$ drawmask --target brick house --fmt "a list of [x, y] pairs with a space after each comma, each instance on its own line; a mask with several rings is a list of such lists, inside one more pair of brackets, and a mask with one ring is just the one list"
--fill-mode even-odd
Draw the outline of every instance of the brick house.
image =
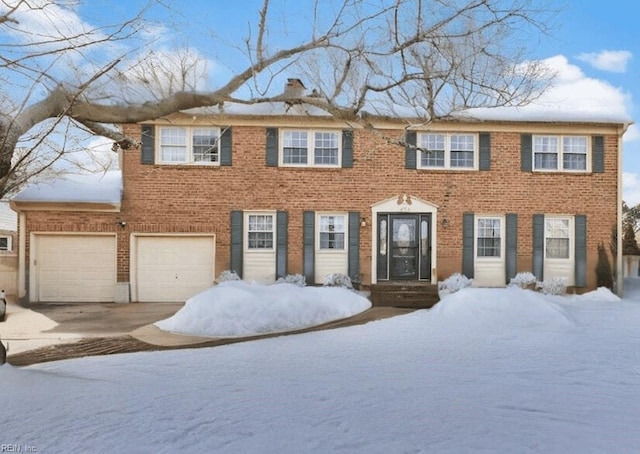
[[123, 124], [125, 133], [140, 140], [141, 148], [120, 152], [122, 188], [120, 200], [91, 197], [82, 201], [36, 195], [28, 189], [11, 202], [20, 215], [20, 255], [19, 290], [32, 301], [182, 301], [211, 285], [222, 270], [235, 270], [243, 279], [270, 282], [285, 274], [304, 273], [308, 284], [321, 283], [326, 273], [345, 273], [364, 288], [374, 289], [386, 283], [401, 283], [404, 287], [434, 284], [459, 271], [481, 286], [504, 286], [517, 272], [531, 271], [540, 279], [561, 277], [578, 292], [596, 288], [597, 244], [609, 245], [620, 216], [622, 135], [629, 124], [619, 120], [447, 120], [420, 126], [402, 118], [372, 117], [373, 130], [335, 119], [309, 106], [283, 103], [250, 107], [226, 106], [224, 110], [199, 109], [140, 124]]

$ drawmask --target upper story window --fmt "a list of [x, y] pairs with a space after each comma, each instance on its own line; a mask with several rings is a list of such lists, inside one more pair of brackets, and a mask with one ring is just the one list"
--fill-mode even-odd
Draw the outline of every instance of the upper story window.
[[421, 133], [419, 137], [417, 146], [420, 150], [418, 161], [419, 168], [472, 170], [478, 168], [478, 145], [477, 136], [473, 134], [452, 134], [430, 133]]
[[159, 158], [162, 163], [168, 163], [183, 164], [187, 163], [208, 164], [219, 164], [220, 152], [219, 146], [220, 128], [200, 127], [161, 127], [159, 133]]
[[537, 135], [533, 137], [533, 156], [534, 170], [539, 171], [588, 171], [588, 155], [589, 145], [587, 136], [573, 136]]
[[341, 134], [337, 131], [288, 130], [282, 131], [281, 165], [302, 166], [318, 166], [339, 167], [341, 160]]

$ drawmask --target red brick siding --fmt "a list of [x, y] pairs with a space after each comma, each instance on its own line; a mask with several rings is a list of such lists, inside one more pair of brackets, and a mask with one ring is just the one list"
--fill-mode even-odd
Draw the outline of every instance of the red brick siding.
[[[125, 182], [121, 214], [28, 212], [28, 231], [103, 231], [118, 232], [118, 281], [129, 281], [129, 232], [195, 232], [216, 234], [216, 269], [218, 273], [229, 267], [230, 215], [231, 210], [286, 210], [289, 214], [288, 272], [302, 272], [302, 211], [359, 211], [368, 224], [360, 233], [360, 266], [362, 282], [369, 283], [371, 279], [371, 204], [405, 193], [418, 197], [439, 206], [437, 258], [438, 278], [442, 279], [461, 269], [462, 217], [464, 212], [491, 214], [518, 213], [518, 271], [531, 271], [532, 217], [533, 213], [587, 215], [587, 275], [589, 287], [594, 288], [598, 242], [609, 244], [616, 217], [617, 135], [605, 135], [605, 172], [588, 174], [544, 173], [521, 172], [520, 167], [520, 133], [493, 132], [491, 136], [491, 171], [434, 171], [405, 169], [404, 149], [364, 130], [354, 130], [354, 166], [346, 169], [278, 168], [265, 166], [266, 127], [248, 126], [233, 126], [233, 167], [141, 165], [139, 149], [124, 152], [123, 169]], [[125, 125], [125, 133], [140, 137], [139, 125]], [[120, 218], [128, 223], [123, 230], [115, 224]], [[383, 131], [387, 136], [399, 135], [398, 131]], [[448, 227], [442, 224], [443, 219], [448, 219]]]

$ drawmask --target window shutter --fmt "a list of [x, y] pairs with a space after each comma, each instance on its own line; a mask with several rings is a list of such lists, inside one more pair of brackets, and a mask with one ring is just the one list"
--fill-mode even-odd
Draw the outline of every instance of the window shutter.
[[462, 272], [466, 277], [470, 279], [474, 277], [474, 213], [463, 213], [463, 241]]
[[587, 248], [586, 244], [587, 236], [586, 215], [576, 215], [575, 218], [575, 275], [575, 287], [585, 287], [587, 284], [586, 268], [587, 270]]
[[287, 257], [288, 235], [288, 215], [287, 211], [278, 211], [276, 215], [276, 278], [283, 277], [287, 275]]
[[342, 168], [349, 168], [353, 167], [353, 130], [342, 130]]
[[415, 131], [405, 131], [405, 140], [406, 144], [405, 153], [405, 168], [410, 169], [416, 169], [417, 163], [417, 152], [416, 147], [417, 139], [417, 135]]
[[220, 140], [220, 166], [232, 166], [232, 127], [226, 127], [222, 129], [222, 134]]
[[243, 267], [243, 239], [244, 235], [243, 226], [243, 211], [231, 211], [230, 222], [231, 226], [230, 237], [230, 269], [238, 274], [242, 279]]
[[142, 125], [141, 130], [142, 134], [141, 141], [141, 164], [154, 164], [155, 158], [155, 125]]
[[266, 166], [271, 167], [278, 167], [278, 128], [266, 128]]
[[348, 274], [353, 283], [360, 281], [359, 243], [360, 216], [359, 212], [349, 212], [349, 225], [348, 256]]
[[479, 170], [490, 170], [491, 164], [491, 135], [488, 133], [479, 133]]
[[305, 211], [303, 214], [303, 273], [308, 284], [314, 284], [315, 278], [315, 212], [311, 211]]
[[604, 173], [604, 136], [592, 136], [592, 171], [595, 173]]
[[533, 214], [533, 249], [532, 272], [540, 282], [544, 279], [543, 271], [544, 265], [544, 236], [545, 222], [543, 214]]
[[532, 134], [521, 134], [521, 171], [532, 171], [533, 167], [533, 163], [532, 148]]
[[515, 277], [517, 270], [517, 214], [509, 213], [506, 216], [506, 242], [505, 246], [506, 252], [505, 262], [506, 268], [506, 284], [509, 284], [510, 280]]

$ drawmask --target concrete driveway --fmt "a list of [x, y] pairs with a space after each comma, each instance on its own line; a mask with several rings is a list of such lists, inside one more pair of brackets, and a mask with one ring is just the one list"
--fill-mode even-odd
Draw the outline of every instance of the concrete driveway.
[[375, 307], [349, 318], [338, 320], [317, 326], [300, 329], [285, 333], [275, 333], [251, 336], [243, 338], [210, 338], [180, 335], [163, 331], [154, 326], [154, 322], [170, 317], [182, 307], [185, 303], [134, 303], [126, 304], [104, 303], [61, 303], [31, 304], [27, 309], [9, 301], [6, 322], [0, 322], [0, 336], [5, 344], [9, 343], [8, 360], [11, 364], [22, 366], [42, 362], [96, 355], [185, 348], [210, 347], [263, 338], [338, 328], [369, 322], [412, 312], [415, 308]]
[[86, 337], [99, 336], [115, 336], [127, 334], [139, 328], [174, 315], [179, 309], [183, 307], [184, 303], [131, 303], [127, 304], [107, 303], [41, 303], [29, 305], [29, 309], [45, 316], [58, 324], [58, 325], [48, 331], [55, 333], [77, 333]]
[[22, 306], [9, 299], [7, 306], [5, 321], [0, 322], [0, 338], [5, 345], [9, 345], [8, 356], [18, 353], [39, 348], [77, 341], [84, 338], [115, 337], [122, 336], [172, 315], [182, 307], [185, 303], [136, 303], [126, 304], [104, 303], [52, 303], [32, 304], [27, 307]]

